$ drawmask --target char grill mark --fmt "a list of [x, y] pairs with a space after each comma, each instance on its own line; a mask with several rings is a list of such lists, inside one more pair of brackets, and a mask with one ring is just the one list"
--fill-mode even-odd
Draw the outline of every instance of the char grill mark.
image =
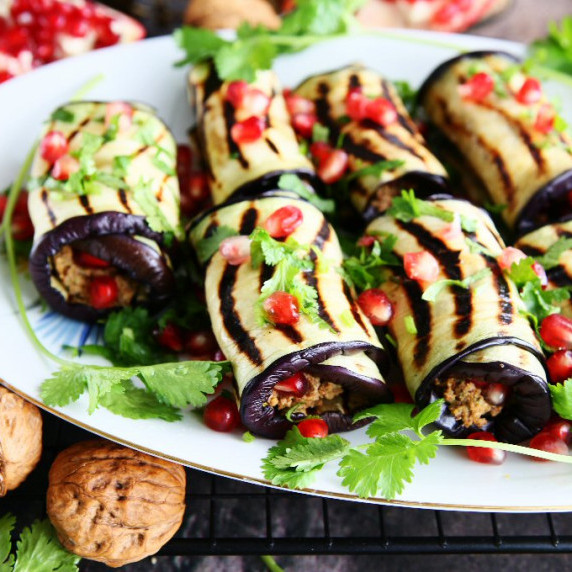
[[569, 286], [572, 281], [572, 277], [562, 265], [558, 265], [546, 271], [549, 281], [556, 285], [558, 287], [564, 287]]
[[[398, 112], [397, 116], [399, 124], [409, 133], [414, 136], [416, 136], [416, 128], [412, 120]], [[393, 97], [391, 92], [387, 81], [381, 78], [380, 82], [382, 94], [384, 98], [388, 100], [393, 104], [396, 109], [399, 109], [396, 101]]]
[[228, 150], [230, 156], [236, 156], [241, 165], [245, 170], [249, 168], [249, 164], [245, 157], [244, 157], [240, 148], [231, 137], [231, 129], [235, 122], [234, 109], [228, 100], [223, 102], [223, 111], [226, 129], [226, 138]]
[[[328, 221], [324, 218], [322, 225], [315, 238], [312, 244], [318, 248], [318, 249], [322, 249], [323, 245], [330, 239], [331, 235], [331, 229]], [[314, 256], [315, 258], [315, 253], [311, 252]]]
[[369, 335], [369, 333], [364, 323], [360, 314], [357, 309], [355, 301], [353, 297], [350, 289], [348, 285], [344, 279], [343, 284], [343, 292], [349, 304], [351, 309], [352, 315], [357, 324], [361, 327], [364, 332]]
[[429, 303], [422, 299], [422, 291], [419, 285], [416, 281], [405, 278], [403, 282], [403, 287], [413, 314], [417, 331], [415, 348], [413, 354], [413, 358], [417, 368], [421, 368], [427, 359], [430, 347], [431, 335], [431, 311]]
[[256, 208], [250, 207], [243, 213], [240, 224], [239, 231], [240, 235], [250, 235], [254, 230], [258, 216], [258, 212]]
[[234, 266], [226, 263], [219, 286], [219, 298], [221, 301], [220, 311], [222, 316], [223, 324], [229, 336], [234, 339], [241, 350], [250, 360], [253, 364], [257, 365], [262, 362], [262, 356], [253, 339], [241, 324], [240, 317], [235, 307], [235, 301], [233, 293], [239, 268], [239, 266]]
[[422, 161], [425, 162], [425, 157], [419, 154], [417, 150], [403, 141], [396, 135], [391, 133], [383, 126], [369, 119], [366, 119], [361, 122], [362, 127], [366, 129], [370, 129], [376, 132], [381, 138], [386, 140], [390, 144], [399, 149], [403, 150]]
[[301, 335], [293, 326], [281, 324], [276, 324], [272, 327], [281, 332], [291, 343], [297, 344], [302, 343], [303, 339]]
[[[398, 221], [401, 227], [414, 236], [422, 246], [431, 252], [438, 260], [448, 278], [455, 280], [462, 280], [463, 278], [460, 267], [459, 252], [455, 251], [449, 250], [443, 241], [435, 237], [421, 225], [413, 222], [406, 223]], [[453, 286], [451, 290], [454, 295], [456, 319], [454, 327], [454, 331], [455, 337], [460, 338], [468, 333], [472, 325], [472, 313], [473, 307], [472, 296], [472, 292], [470, 288], [466, 289], [459, 286]]]
[[493, 269], [493, 274], [494, 276], [498, 294], [500, 312], [498, 317], [499, 323], [508, 325], [512, 323], [513, 319], [513, 305], [511, 300], [509, 288], [503, 273], [498, 266]]
[[67, 138], [68, 143], [70, 143], [75, 136], [80, 133], [81, 129], [86, 125], [93, 119], [93, 115], [88, 115], [77, 127], [74, 131], [70, 132]]
[[125, 189], [121, 188], [122, 189], [118, 189], [117, 193], [118, 195], [118, 199], [121, 204], [129, 214], [132, 214], [132, 210], [129, 204], [126, 193]]
[[41, 192], [41, 197], [42, 201], [46, 208], [47, 213], [51, 224], [55, 227], [57, 223], [57, 219], [55, 214], [50, 205], [49, 196], [47, 189], [43, 188]]
[[279, 150], [274, 143], [269, 137], [265, 137], [265, 141], [270, 149], [277, 155], [279, 156], [280, 154]]
[[93, 209], [89, 201], [89, 197], [86, 195], [80, 195], [79, 197], [79, 201], [81, 205], [84, 209], [88, 215], [90, 215], [94, 213]]

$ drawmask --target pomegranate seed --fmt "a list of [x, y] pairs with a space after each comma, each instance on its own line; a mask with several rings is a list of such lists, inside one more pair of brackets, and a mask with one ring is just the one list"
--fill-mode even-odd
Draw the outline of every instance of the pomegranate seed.
[[8, 195], [4, 194], [3, 194], [1, 195], [0, 196], [0, 222], [3, 220], [8, 201]]
[[363, 291], [358, 297], [357, 302], [361, 309], [374, 326], [386, 326], [390, 321], [393, 315], [394, 311], [392, 303], [384, 292], [377, 288], [374, 288]]
[[260, 90], [256, 88], [249, 88], [244, 94], [240, 106], [236, 109], [237, 113], [237, 119], [241, 120], [249, 118], [251, 116], [262, 117], [266, 115], [268, 111], [271, 102], [270, 97]]
[[571, 377], [572, 377], [572, 351], [568, 350], [559, 350], [550, 356], [546, 362], [548, 369], [551, 383], [555, 384], [563, 382]]
[[388, 126], [396, 122], [398, 117], [396, 109], [390, 101], [382, 97], [380, 97], [367, 102], [365, 112], [365, 117], [384, 127]]
[[160, 332], [157, 337], [157, 342], [162, 346], [174, 352], [181, 352], [183, 349], [183, 337], [181, 328], [172, 322], [168, 322]]
[[559, 418], [551, 420], [543, 430], [543, 432], [546, 432], [563, 441], [568, 445], [572, 442], [572, 423], [571, 421]]
[[56, 160], [53, 165], [51, 172], [51, 175], [54, 179], [64, 181], [68, 179], [72, 174], [76, 172], [80, 169], [80, 165], [77, 159], [71, 156], [66, 154]]
[[546, 103], [541, 105], [539, 109], [535, 120], [534, 127], [536, 130], [543, 134], [549, 134], [553, 130], [555, 122], [556, 117], [556, 113], [552, 105]]
[[201, 355], [214, 354], [218, 347], [216, 340], [212, 331], [206, 330], [191, 332], [187, 335], [185, 342], [185, 349], [195, 355]]
[[361, 237], [357, 240], [357, 245], [362, 247], [369, 248], [373, 246], [377, 240], [376, 237], [369, 235], [365, 235]]
[[340, 149], [333, 149], [330, 154], [321, 161], [316, 173], [325, 184], [332, 184], [340, 180], [345, 174], [348, 164], [348, 157], [347, 153]]
[[296, 374], [279, 382], [275, 384], [274, 389], [283, 393], [291, 394], [295, 397], [301, 397], [306, 394], [308, 387], [308, 383], [305, 377], [302, 373], [296, 373]]
[[361, 88], [351, 88], [346, 98], [346, 113], [353, 121], [360, 121], [366, 117], [366, 109], [370, 100], [362, 94]]
[[313, 113], [295, 113], [291, 118], [292, 125], [295, 131], [302, 137], [308, 139], [312, 137], [314, 125], [315, 125], [317, 121], [317, 116]]
[[207, 404], [204, 411], [203, 419], [206, 425], [211, 429], [220, 432], [229, 432], [240, 426], [240, 416], [235, 402], [222, 395], [220, 395]]
[[118, 125], [119, 132], [126, 132], [131, 126], [132, 122], [133, 110], [132, 106], [125, 102], [118, 101], [114, 102], [106, 103], [105, 122], [105, 127], [109, 128], [113, 119], [117, 116], [119, 116]]
[[448, 243], [454, 242], [464, 237], [460, 221], [461, 220], [457, 219], [452, 222], [445, 225], [437, 232], [437, 236], [442, 240]]
[[22, 213], [14, 212], [12, 219], [12, 223], [11, 228], [13, 238], [17, 240], [28, 240], [32, 238], [34, 234], [34, 229], [33, 224], [28, 213]]
[[[544, 430], [530, 440], [530, 447], [539, 450], [562, 455], [568, 455], [568, 447], [564, 440], [560, 439], [555, 435]], [[532, 459], [538, 462], [548, 462], [548, 460], [536, 457], [532, 457]]]
[[508, 395], [510, 392], [510, 388], [505, 385], [501, 383], [489, 383], [484, 387], [483, 395], [486, 401], [491, 404], [496, 406], [500, 406], [504, 404]]
[[405, 384], [401, 383], [390, 384], [389, 388], [393, 396], [395, 403], [402, 403], [413, 404], [414, 402]]
[[264, 222], [264, 229], [269, 233], [271, 237], [278, 239], [285, 238], [292, 234], [303, 222], [303, 214], [299, 207], [287, 205], [289, 206], [282, 207], [273, 212]]
[[459, 92], [462, 98], [466, 100], [478, 102], [482, 101], [494, 90], [494, 80], [488, 73], [480, 72], [474, 75], [464, 83], [458, 86]]
[[537, 103], [541, 99], [542, 95], [542, 87], [539, 81], [535, 78], [527, 78], [524, 82], [516, 95], [517, 102], [527, 105]]
[[119, 43], [120, 37], [114, 30], [114, 21], [111, 17], [103, 15], [98, 15], [98, 17], [94, 23], [94, 28], [96, 32], [96, 38], [97, 36], [95, 47], [100, 48], [110, 46]]
[[300, 317], [299, 303], [296, 297], [286, 292], [280, 291], [276, 291], [263, 301], [263, 308], [268, 318], [273, 324], [286, 325], [294, 325], [299, 321]]
[[543, 341], [549, 346], [557, 350], [572, 350], [572, 320], [560, 314], [551, 314], [542, 321], [540, 328], [540, 335]]
[[210, 186], [208, 176], [206, 172], [201, 172], [197, 171], [190, 174], [188, 192], [190, 197], [195, 201], [202, 202], [210, 197]]
[[227, 361], [226, 357], [222, 351], [223, 350], [218, 349], [214, 352], [212, 361], [219, 362], [223, 361]]
[[107, 268], [111, 266], [110, 262], [97, 257], [87, 252], [83, 251], [74, 251], [73, 256], [74, 262], [79, 266], [86, 268]]
[[513, 247], [506, 247], [497, 258], [497, 262], [502, 270], [510, 270], [513, 264], [516, 264], [528, 256], [521, 250]]
[[253, 116], [247, 119], [233, 124], [231, 128], [231, 139], [238, 145], [251, 143], [256, 141], [261, 138], [266, 126], [265, 119]]
[[439, 274], [439, 264], [436, 258], [429, 252], [424, 250], [424, 251], [405, 253], [403, 259], [405, 272], [408, 278], [430, 283], [435, 281]]
[[[311, 154], [316, 160], [319, 164], [325, 159], [332, 153], [333, 149], [329, 144], [323, 141], [316, 141], [311, 144], [309, 148]], [[571, 203], [572, 205], [572, 198]], [[572, 196], [572, 190], [571, 193]]]
[[548, 278], [545, 270], [543, 266], [538, 262], [534, 262], [531, 267], [534, 272], [540, 280], [541, 287], [544, 289], [548, 286]]
[[237, 108], [241, 107], [244, 96], [249, 89], [249, 84], [245, 81], [239, 80], [237, 81], [233, 81], [228, 84], [225, 95], [225, 99], [230, 102], [233, 107]]
[[40, 144], [40, 154], [43, 159], [49, 163], [53, 163], [68, 153], [69, 149], [69, 144], [65, 135], [59, 131], [50, 131], [45, 135]]
[[316, 108], [315, 103], [311, 100], [295, 94], [291, 94], [285, 95], [285, 102], [288, 110], [291, 115], [300, 114], [298, 113], [307, 114], [316, 114]]
[[298, 429], [303, 437], [310, 438], [323, 438], [327, 436], [329, 432], [328, 424], [322, 419], [306, 419], [297, 424]]
[[109, 276], [97, 276], [92, 279], [89, 288], [89, 296], [90, 304], [96, 309], [104, 309], [109, 308], [115, 305], [117, 301], [119, 291], [117, 283], [113, 277]]
[[[503, 463], [506, 457], [506, 452], [498, 449], [466, 446], [467, 454], [470, 460], [478, 463], [499, 465]], [[471, 433], [467, 438], [469, 439], [482, 440], [494, 442], [498, 440], [489, 432], [483, 432]]]
[[224, 259], [231, 265], [238, 265], [242, 264], [250, 259], [250, 239], [246, 236], [237, 236], [224, 239], [219, 246], [219, 252]]

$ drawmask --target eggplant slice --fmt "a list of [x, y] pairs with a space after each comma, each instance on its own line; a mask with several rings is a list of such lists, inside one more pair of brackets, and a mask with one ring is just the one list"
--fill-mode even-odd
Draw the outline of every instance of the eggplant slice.
[[[68, 141], [70, 155], [83, 162], [82, 167], [93, 176], [74, 181], [72, 174], [64, 185], [53, 178], [54, 165], [43, 158], [39, 149], [33, 162], [30, 178], [29, 210], [35, 230], [34, 241], [29, 263], [31, 276], [40, 293], [51, 307], [70, 318], [93, 322], [119, 307], [139, 304], [156, 308], [165, 304], [174, 289], [174, 277], [169, 258], [164, 246], [166, 230], [176, 231], [179, 226], [179, 190], [175, 167], [176, 143], [165, 125], [148, 107], [138, 104], [128, 104], [132, 112], [131, 121], [123, 123], [119, 116], [114, 119], [105, 116], [114, 105], [101, 102], [74, 102], [55, 110], [45, 132], [61, 132]], [[107, 307], [94, 307], [90, 293], [93, 283], [98, 279], [112, 279], [117, 287], [117, 298]], [[94, 150], [88, 156], [81, 156], [89, 145]]]
[[[549, 419], [551, 408], [544, 360], [533, 330], [528, 321], [519, 311], [522, 305], [516, 288], [505, 276], [495, 260], [505, 247], [488, 215], [482, 210], [465, 201], [454, 199], [433, 200], [434, 206], [454, 214], [455, 222], [451, 223], [434, 216], [421, 216], [405, 223], [388, 215], [381, 216], [368, 226], [366, 233], [378, 236], [380, 232], [397, 236], [393, 254], [402, 259], [406, 253], [429, 251], [439, 262], [440, 273], [437, 280], [469, 281], [468, 287], [449, 282], [433, 285], [433, 296], [423, 299], [425, 289], [415, 280], [409, 279], [401, 267], [389, 267], [389, 279], [381, 286], [394, 305], [394, 314], [388, 329], [397, 343], [397, 351], [408, 389], [420, 408], [441, 397], [445, 397], [445, 406], [437, 425], [452, 435], [462, 437], [479, 430], [491, 430], [499, 440], [511, 443], [521, 442], [539, 432]], [[505, 402], [488, 401], [487, 386], [492, 383], [501, 383], [505, 389]], [[451, 231], [451, 224], [459, 224], [459, 220], [472, 221], [477, 229], [470, 233], [461, 230]]]
[[264, 180], [267, 191], [275, 187], [278, 177], [284, 173], [294, 173], [306, 180], [311, 180], [314, 187], [316, 178], [310, 161], [300, 150], [282, 94], [282, 89], [275, 73], [271, 71], [257, 72], [255, 81], [249, 85], [250, 89], [258, 89], [271, 99], [265, 116], [266, 126], [262, 136], [255, 141], [243, 143], [236, 143], [231, 136], [232, 127], [252, 114], [239, 109], [235, 109], [226, 96], [230, 82], [221, 82], [212, 65], [204, 64], [193, 67], [190, 73], [188, 87], [190, 103], [195, 115], [199, 142], [209, 176], [214, 205], [221, 204], [235, 193], [246, 196], [260, 194], [260, 183]]
[[[257, 303], [263, 283], [274, 275], [275, 268], [263, 264], [261, 268], [253, 269], [249, 261], [237, 266], [230, 265], [217, 251], [206, 264], [205, 288], [207, 305], [215, 335], [222, 350], [233, 366], [243, 423], [252, 433], [271, 438], [280, 438], [293, 424], [286, 417], [286, 411], [294, 405], [300, 407], [291, 417], [296, 420], [315, 413], [327, 421], [330, 431], [353, 430], [352, 415], [363, 408], [393, 399], [381, 374], [386, 372], [386, 353], [374, 330], [357, 305], [351, 292], [336, 269], [342, 263], [342, 254], [336, 234], [318, 209], [293, 194], [278, 191], [248, 200], [236, 201], [211, 210], [194, 223], [190, 233], [191, 241], [195, 247], [203, 239], [213, 235], [218, 227], [229, 227], [243, 235], [248, 235], [257, 227], [262, 226], [267, 217], [281, 207], [295, 205], [303, 212], [303, 222], [290, 236], [300, 244], [313, 245], [321, 252], [327, 267], [304, 271], [303, 280], [316, 289], [319, 315], [328, 327], [312, 321], [303, 313], [294, 326], [276, 326], [261, 322]], [[274, 385], [301, 372], [310, 388], [301, 398], [295, 398], [274, 389]], [[313, 252], [309, 258], [316, 260]]]
[[[448, 186], [446, 170], [429, 150], [417, 126], [408, 113], [394, 86], [375, 71], [354, 64], [332, 72], [313, 76], [307, 79], [295, 89], [294, 93], [315, 102], [318, 121], [327, 127], [331, 145], [337, 145], [341, 140], [341, 146], [349, 155], [349, 172], [357, 174], [349, 184], [350, 199], [357, 210], [366, 220], [370, 220], [388, 208], [392, 197], [397, 196], [405, 189], [413, 189], [420, 198], [447, 192]], [[392, 103], [398, 114], [397, 121], [384, 127], [369, 119], [358, 121], [348, 121], [346, 102], [349, 92], [359, 88], [364, 95], [372, 98], [383, 97]], [[402, 165], [374, 174], [370, 173], [358, 174], [361, 170], [377, 163], [394, 160], [402, 161]]]
[[[566, 196], [572, 189], [572, 140], [566, 134], [545, 124], [542, 115], [555, 113], [544, 95], [535, 103], [520, 103], [516, 97], [526, 78], [519, 61], [512, 55], [501, 52], [471, 52], [444, 62], [427, 78], [419, 92], [418, 98], [429, 119], [458, 149], [472, 168], [480, 177], [492, 201], [498, 205], [507, 205], [502, 214], [508, 226], [519, 236], [545, 224], [557, 221], [571, 212]], [[463, 88], [474, 74], [483, 72], [491, 76], [496, 84], [494, 90], [479, 101], [462, 94]]]
[[[544, 226], [520, 238], [515, 245], [515, 246], [534, 258], [542, 256], [560, 239], [572, 239], [572, 219]], [[548, 288], [551, 289], [555, 288], [572, 287], [572, 249], [570, 248], [560, 254], [558, 264], [546, 270], [548, 281]], [[572, 320], [572, 301], [569, 299], [561, 303], [561, 313]]]

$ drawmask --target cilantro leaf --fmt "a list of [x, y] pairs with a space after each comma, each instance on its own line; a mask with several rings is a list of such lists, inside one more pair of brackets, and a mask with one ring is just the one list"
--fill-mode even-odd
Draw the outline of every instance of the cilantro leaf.
[[331, 199], [324, 199], [308, 188], [304, 182], [296, 175], [292, 173], [288, 173], [283, 175], [279, 178], [278, 185], [280, 189], [293, 191], [301, 197], [309, 202], [324, 213], [333, 213], [335, 206], [335, 202]]
[[52, 114], [50, 118], [51, 121], [59, 121], [65, 123], [72, 123], [75, 119], [75, 115], [70, 111], [64, 108], [57, 108]]
[[572, 248], [572, 238], [560, 237], [555, 243], [551, 245], [547, 251], [543, 255], [536, 258], [537, 262], [543, 266], [547, 270], [551, 269], [559, 265], [560, 256]]
[[195, 249], [200, 263], [203, 264], [213, 256], [217, 251], [222, 241], [227, 238], [234, 236], [238, 236], [238, 232], [227, 226], [224, 225], [216, 227], [213, 234], [206, 238], [201, 239], [197, 244]]
[[229, 43], [214, 32], [204, 28], [184, 27], [174, 31], [174, 39], [178, 47], [185, 51], [186, 57], [174, 65], [180, 66], [188, 64], [195, 64], [214, 56], [221, 48]]
[[412, 315], [408, 315], [404, 317], [404, 324], [406, 332], [412, 335], [416, 335], [418, 334], [418, 330], [413, 316]]
[[58, 541], [56, 532], [47, 518], [42, 521], [36, 521], [29, 527], [24, 528], [17, 545], [17, 553], [14, 572], [23, 572], [27, 571], [42, 572], [74, 572], [78, 570], [77, 564], [81, 558], [64, 549]]
[[47, 405], [54, 406], [65, 406], [72, 402], [77, 401], [87, 388], [85, 380], [78, 367], [63, 366], [59, 371], [52, 373], [51, 377], [47, 379], [42, 383], [40, 391], [41, 398]]
[[181, 230], [172, 226], [166, 217], [152, 189], [153, 182], [141, 180], [133, 187], [133, 197], [135, 201], [141, 209], [146, 218], [150, 228], [158, 232], [172, 232], [176, 237], [181, 237]]
[[403, 102], [406, 108], [411, 115], [415, 113], [417, 94], [417, 90], [413, 88], [407, 81], [402, 81], [398, 80], [393, 82], [393, 84], [400, 98]]
[[440, 208], [432, 203], [416, 198], [413, 190], [407, 191], [403, 190], [400, 197], [394, 197], [390, 207], [387, 211], [387, 214], [395, 218], [404, 222], [409, 222], [416, 218], [424, 215], [431, 216], [450, 222], [454, 222], [454, 213]]
[[471, 275], [462, 280], [446, 279], [440, 280], [432, 284], [423, 292], [422, 299], [431, 302], [435, 302], [439, 294], [446, 288], [452, 286], [457, 286], [465, 289], [469, 289], [473, 285], [492, 273], [491, 268], [484, 268]]
[[367, 429], [367, 433], [370, 437], [375, 438], [382, 436], [388, 433], [398, 432], [402, 430], [413, 429], [413, 421], [412, 414], [414, 406], [410, 404], [400, 403], [394, 404], [380, 404], [368, 409], [364, 410], [354, 417], [354, 422], [363, 419], [373, 416], [377, 418]]
[[561, 383], [548, 385], [552, 399], [552, 404], [554, 411], [564, 419], [572, 420], [572, 378]]
[[545, 38], [534, 42], [530, 47], [531, 55], [531, 61], [539, 65], [553, 69], [568, 74], [572, 74], [572, 17], [566, 16], [561, 20], [560, 29], [555, 22], [551, 22], [549, 26], [549, 35]]
[[354, 171], [347, 175], [344, 179], [347, 182], [351, 181], [357, 178], [368, 176], [380, 177], [383, 172], [394, 170], [402, 166], [405, 162], [404, 160], [382, 160]]
[[8, 513], [0, 518], [0, 572], [8, 572], [12, 571], [14, 562], [14, 556], [10, 554], [11, 552], [11, 533], [14, 528], [16, 520], [15, 516], [9, 513]]

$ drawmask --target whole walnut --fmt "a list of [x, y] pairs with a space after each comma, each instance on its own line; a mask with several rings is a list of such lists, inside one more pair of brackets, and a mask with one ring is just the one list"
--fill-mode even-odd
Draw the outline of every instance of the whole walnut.
[[100, 439], [78, 443], [61, 452], [56, 458], [50, 469], [47, 496], [47, 512], [63, 546], [77, 555], [102, 562], [112, 567], [118, 567], [156, 553], [177, 531], [182, 521], [185, 509], [185, 494], [186, 476], [182, 466]]
[[4, 496], [8, 491], [17, 488], [35, 467], [40, 459], [42, 450], [42, 419], [39, 409], [16, 394], [1, 386], [0, 387], [0, 496]]

